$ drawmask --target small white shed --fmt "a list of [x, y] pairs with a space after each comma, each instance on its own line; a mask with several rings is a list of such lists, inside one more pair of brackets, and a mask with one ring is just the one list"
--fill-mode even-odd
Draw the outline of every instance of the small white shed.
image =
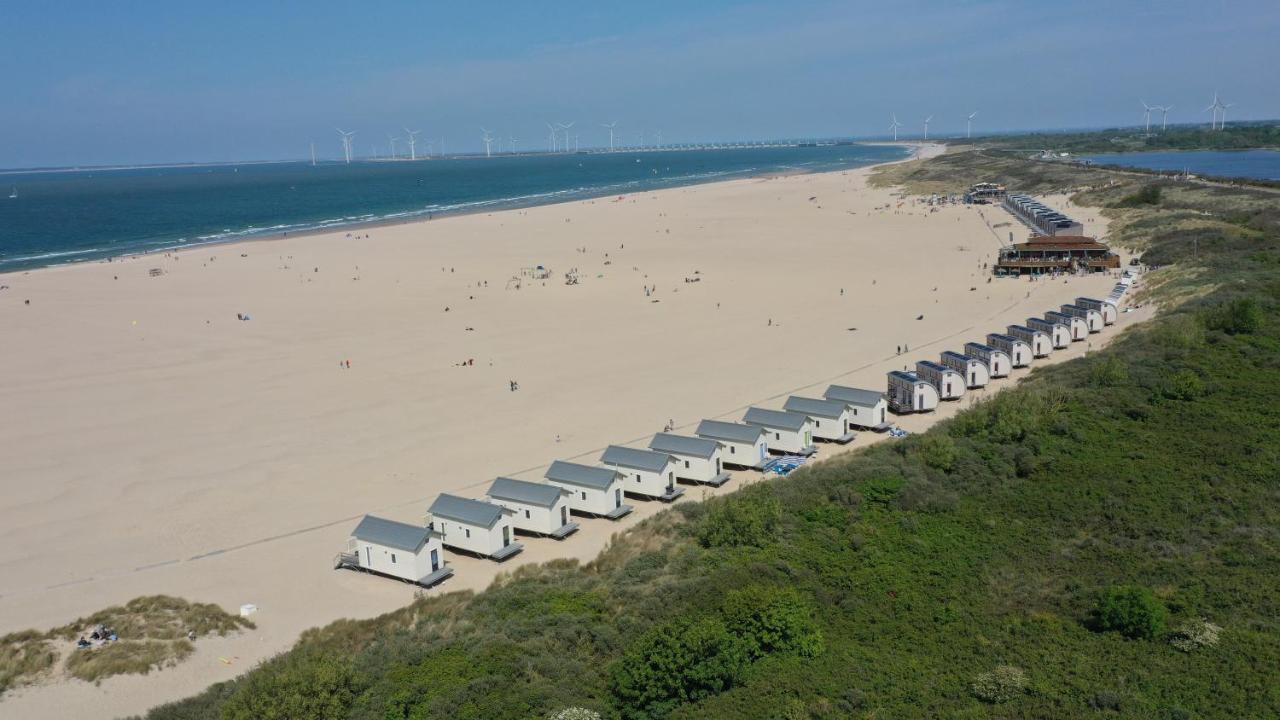
[[990, 369], [981, 359], [952, 351], [944, 351], [940, 357], [941, 364], [961, 374], [967, 387], [971, 389], [984, 387], [990, 381]]
[[616, 470], [556, 460], [552, 463], [544, 475], [548, 483], [570, 491], [569, 504], [572, 511], [616, 520], [632, 512], [633, 508], [623, 503], [623, 476]]
[[993, 379], [1008, 376], [1012, 368], [1012, 363], [1008, 354], [1003, 351], [989, 345], [975, 342], [965, 343], [964, 350], [966, 355], [977, 358], [987, 365], [989, 376]]
[[1065, 304], [1061, 306], [1061, 313], [1074, 317], [1085, 320], [1089, 333], [1098, 333], [1104, 328], [1105, 324], [1102, 313], [1100, 311], [1088, 309], [1077, 305]]
[[1005, 354], [1008, 358], [1011, 368], [1018, 368], [1030, 366], [1034, 354], [1030, 344], [1012, 335], [996, 333], [989, 333], [986, 337], [987, 345]]
[[623, 489], [626, 493], [670, 502], [684, 494], [685, 490], [677, 486], [675, 473], [678, 463], [675, 457], [661, 452], [610, 445], [601, 456], [601, 463], [618, 471], [624, 475]]
[[851, 412], [850, 420], [852, 425], [877, 431], [887, 430], [893, 425], [887, 421], [888, 402], [883, 392], [837, 385], [830, 385], [824, 393], [824, 399], [846, 403]]
[[440, 533], [444, 546], [499, 561], [507, 559], [522, 551], [523, 545], [513, 540], [512, 512], [501, 506], [486, 502], [442, 493], [430, 507], [431, 527]]
[[967, 386], [964, 377], [958, 372], [941, 364], [926, 360], [916, 361], [916, 375], [921, 379], [932, 384], [937, 390], [940, 400], [956, 400], [963, 396]]
[[1078, 297], [1075, 301], [1076, 305], [1088, 309], [1097, 311], [1101, 313], [1105, 325], [1112, 325], [1118, 320], [1118, 310], [1115, 304], [1106, 301], [1084, 297]]
[[486, 493], [488, 501], [512, 511], [511, 521], [516, 530], [561, 539], [570, 535], [578, 529], [578, 525], [570, 520], [569, 491], [552, 485], [500, 477], [495, 480]]
[[815, 439], [845, 444], [855, 439], [856, 434], [853, 430], [851, 417], [853, 413], [847, 404], [838, 401], [792, 396], [784, 403], [784, 411], [808, 416], [813, 422], [813, 435]]
[[916, 373], [904, 371], [890, 371], [888, 375], [888, 408], [898, 414], [932, 411], [937, 408], [939, 401], [938, 390], [930, 383], [920, 378]]
[[752, 407], [744, 414], [743, 423], [760, 426], [765, 429], [770, 439], [769, 449], [774, 452], [807, 456], [817, 453], [813, 443], [813, 420], [806, 415], [783, 411]]
[[698, 426], [694, 434], [702, 438], [715, 440], [723, 444], [726, 450], [723, 456], [724, 464], [759, 470], [768, 461], [768, 441], [766, 431], [758, 426], [712, 420], [702, 420]]
[[1062, 324], [1067, 324], [1073, 342], [1081, 341], [1086, 339], [1090, 331], [1087, 321], [1083, 318], [1066, 313], [1053, 311], [1048, 311], [1045, 315], [1045, 319], [1051, 322]]
[[668, 433], [657, 433], [648, 445], [651, 450], [668, 454], [677, 459], [676, 479], [719, 487], [730, 479], [730, 474], [724, 471], [723, 462], [724, 444], [712, 439], [682, 436]]
[[335, 568], [349, 568], [400, 579], [429, 588], [450, 577], [454, 571], [445, 562], [440, 535], [431, 528], [366, 515], [351, 533], [346, 552], [339, 555], [335, 563]]
[[1025, 326], [1049, 335], [1054, 349], [1061, 349], [1069, 346], [1072, 341], [1069, 324], [1033, 317], [1028, 317]]
[[1054, 348], [1053, 340], [1049, 332], [1022, 325], [1008, 325], [1007, 334], [1029, 345], [1033, 358], [1047, 357]]

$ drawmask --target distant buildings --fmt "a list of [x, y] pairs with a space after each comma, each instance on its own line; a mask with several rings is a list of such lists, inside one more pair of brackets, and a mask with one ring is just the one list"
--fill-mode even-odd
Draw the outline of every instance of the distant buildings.
[[1007, 194], [1002, 206], [1039, 235], [1056, 236], [1081, 236], [1085, 232], [1082, 224], [1026, 195], [1020, 194]]
[[1075, 272], [1080, 271], [1099, 272], [1120, 267], [1120, 258], [1105, 245], [1092, 238], [1083, 236], [1041, 236], [1031, 237], [1027, 242], [1011, 245], [1001, 249], [993, 270], [996, 275], [1044, 274], [1056, 272]]

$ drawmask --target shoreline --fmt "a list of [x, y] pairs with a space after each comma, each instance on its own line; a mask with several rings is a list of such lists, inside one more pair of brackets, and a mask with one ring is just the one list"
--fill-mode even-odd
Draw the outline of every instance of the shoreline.
[[[612, 197], [615, 192], [602, 188], [585, 190], [580, 194], [540, 202], [532, 200], [525, 202], [520, 198], [494, 200], [492, 205], [434, 212], [414, 210], [397, 213], [408, 217], [383, 217], [322, 225], [299, 223], [300, 229], [296, 231], [265, 230], [259, 233], [245, 230], [235, 232], [246, 233], [235, 237], [161, 246], [141, 252], [127, 252], [95, 258], [0, 270], [0, 278], [57, 268], [104, 264], [181, 252], [196, 251], [210, 247], [309, 237], [339, 232], [352, 232], [431, 222], [437, 219], [542, 207]], [[842, 168], [814, 170], [799, 168], [757, 172], [746, 172], [727, 177], [702, 178], [661, 187], [636, 190], [621, 194], [628, 195], [727, 182], [757, 180], [806, 174], [852, 171], [909, 161], [918, 158], [922, 149], [933, 144], [914, 142], [888, 143], [869, 142], [857, 144], [887, 147], [901, 147], [913, 150], [907, 157]], [[282, 164], [296, 161], [262, 161], [253, 163], [242, 163], [152, 166], [158, 169], [173, 168]], [[121, 167], [110, 170], [129, 170], [146, 168]], [[70, 169], [50, 172], [75, 172]]]

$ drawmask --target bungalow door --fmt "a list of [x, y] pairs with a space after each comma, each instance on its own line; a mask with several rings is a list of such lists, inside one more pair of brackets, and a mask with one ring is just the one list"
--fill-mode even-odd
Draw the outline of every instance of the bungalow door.
[[615, 501], [615, 508], [620, 508], [622, 504], [622, 490], [619, 488], [615, 488], [615, 495], [614, 493]]
[[430, 553], [430, 558], [431, 568], [433, 572], [434, 572], [440, 569], [439, 556], [439, 551], [436, 549], [432, 549]]
[[566, 504], [561, 507], [561, 522], [562, 526], [567, 525], [568, 523], [568, 509]]
[[509, 545], [511, 541], [511, 532], [509, 524], [508, 526], [503, 526], [503, 548]]

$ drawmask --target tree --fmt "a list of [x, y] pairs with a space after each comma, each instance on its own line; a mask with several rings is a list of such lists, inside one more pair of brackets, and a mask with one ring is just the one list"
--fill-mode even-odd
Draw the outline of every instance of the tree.
[[1127, 586], [1113, 586], [1105, 591], [1099, 598], [1094, 611], [1094, 623], [1097, 629], [1103, 631], [1115, 631], [1134, 639], [1152, 639], [1164, 630], [1167, 612], [1162, 603], [1146, 588]]
[[730, 636], [723, 624], [711, 617], [696, 620], [682, 619], [656, 626], [641, 636], [614, 667], [613, 688], [625, 717], [641, 720], [664, 718], [679, 704], [698, 701], [730, 688], [740, 675], [744, 662], [741, 646]]
[[794, 589], [763, 586], [757, 586], [729, 593], [724, 602], [724, 619], [727, 630], [739, 640], [748, 659], [753, 660], [775, 652], [795, 652], [806, 657], [816, 656], [823, 648], [822, 634], [815, 623], [813, 609]]

